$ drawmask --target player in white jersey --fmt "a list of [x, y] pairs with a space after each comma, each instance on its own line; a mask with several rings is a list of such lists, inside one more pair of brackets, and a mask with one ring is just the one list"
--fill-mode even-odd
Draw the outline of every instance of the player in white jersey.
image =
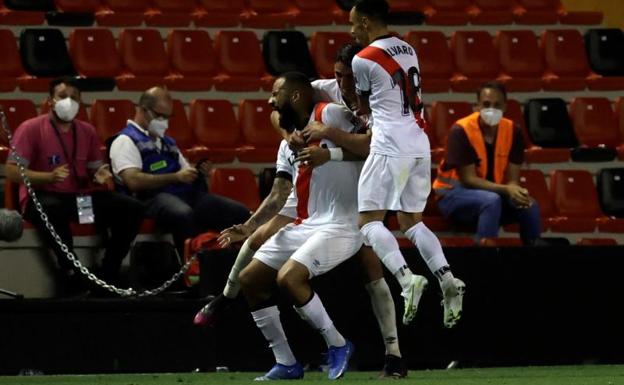
[[[269, 342], [275, 356], [276, 365], [260, 379], [291, 379], [303, 377], [303, 371], [291, 351], [282, 328], [278, 308], [272, 301], [272, 288], [275, 281], [287, 293], [294, 303], [296, 312], [323, 336], [328, 346], [329, 368], [328, 378], [336, 379], [344, 374], [354, 346], [338, 332], [319, 299], [310, 286], [309, 281], [312, 277], [323, 274], [355, 254], [362, 244], [362, 237], [357, 226], [357, 182], [360, 163], [331, 161], [319, 167], [301, 165], [296, 182], [297, 208], [298, 220], [284, 227], [272, 237], [258, 250], [249, 264], [239, 275], [241, 287], [257, 325]], [[304, 74], [288, 73], [281, 76], [275, 81], [269, 104], [279, 112], [282, 120], [290, 120], [300, 131], [312, 120], [321, 120], [325, 124], [348, 131], [353, 129], [349, 110], [340, 105], [319, 103], [315, 106], [312, 100], [313, 89]], [[325, 140], [318, 143], [319, 147], [335, 148], [333, 143]], [[282, 122], [281, 127], [290, 126]]]
[[421, 100], [419, 68], [416, 52], [408, 43], [389, 34], [386, 23], [389, 8], [386, 0], [357, 0], [350, 13], [351, 32], [354, 39], [366, 47], [355, 56], [352, 62], [360, 113], [371, 113], [374, 121], [369, 155], [366, 161], [359, 181], [358, 200], [360, 215], [359, 223], [363, 234], [383, 263], [397, 278], [402, 286], [405, 305], [404, 322], [413, 319], [422, 293], [427, 284], [426, 278], [412, 273], [407, 266], [396, 239], [382, 223], [388, 209], [396, 212], [401, 231], [415, 244], [429, 268], [438, 279], [443, 293], [444, 323], [448, 328], [454, 326], [461, 316], [465, 284], [453, 276], [438, 239], [422, 222], [422, 216], [431, 187], [430, 171], [430, 148], [428, 139], [424, 131], [425, 123], [423, 116], [424, 105]]

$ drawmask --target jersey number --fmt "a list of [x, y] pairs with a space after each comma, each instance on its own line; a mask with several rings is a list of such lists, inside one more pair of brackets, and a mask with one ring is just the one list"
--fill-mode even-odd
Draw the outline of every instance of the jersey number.
[[[407, 71], [407, 79], [404, 71], [400, 69], [395, 72], [392, 77], [393, 81], [399, 86], [401, 92], [402, 102], [402, 115], [406, 116], [410, 115], [410, 109], [415, 115], [419, 115], [423, 107], [423, 104], [420, 99], [420, 76], [417, 68], [414, 66]], [[416, 83], [416, 78], [418, 81], [418, 86]]]

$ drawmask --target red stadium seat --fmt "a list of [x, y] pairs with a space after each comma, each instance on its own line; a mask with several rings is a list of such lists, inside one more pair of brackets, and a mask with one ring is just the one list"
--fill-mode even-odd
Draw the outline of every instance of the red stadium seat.
[[545, 231], [549, 226], [551, 221], [558, 215], [555, 209], [551, 194], [548, 189], [544, 175], [541, 170], [536, 170], [522, 169], [520, 172], [520, 184], [528, 190], [530, 195], [538, 204], [540, 208], [540, 215], [542, 219], [542, 230]]
[[311, 36], [311, 55], [315, 63], [316, 70], [321, 77], [326, 78], [334, 78], [334, 64], [337, 51], [345, 44], [352, 41], [352, 38], [350, 34], [346, 32], [314, 32]]
[[274, 162], [275, 160], [281, 137], [272, 126], [270, 120], [271, 108], [265, 100], [242, 100], [239, 104], [239, 111], [238, 116], [243, 138], [243, 145], [238, 152], [238, 159], [243, 162]]
[[447, 92], [450, 87], [450, 80], [454, 71], [453, 59], [444, 33], [439, 31], [411, 31], [406, 35], [405, 39], [416, 51], [418, 55], [423, 91], [428, 93]]
[[127, 119], [133, 119], [135, 112], [135, 107], [134, 103], [128, 100], [95, 100], [91, 106], [90, 113], [90, 119], [95, 128], [102, 143], [105, 143], [107, 139], [121, 131], [127, 124]]
[[222, 72], [215, 79], [215, 88], [220, 91], [256, 91], [262, 87], [267, 90], [270, 90], [272, 83], [272, 78], [267, 74], [264, 63], [259, 41], [256, 35], [253, 31], [219, 31], [215, 37], [215, 49]]
[[173, 90], [186, 91], [193, 91], [208, 90], [212, 88], [213, 80], [214, 76], [218, 73], [218, 64], [211, 39], [207, 32], [202, 30], [173, 30], [169, 32], [167, 40], [167, 51], [170, 60], [172, 73], [166, 80], [169, 88]]
[[590, 71], [584, 45], [583, 38], [578, 30], [545, 30], [542, 35], [541, 43], [548, 71], [544, 77], [544, 89], [551, 91], [562, 91], [583, 90], [586, 84], [591, 90], [617, 90], [624, 89], [624, 77], [603, 77]]
[[582, 238], [577, 241], [576, 245], [589, 246], [617, 246], [618, 244], [616, 240], [612, 238]]
[[241, 20], [243, 27], [250, 28], [282, 29], [291, 24], [297, 14], [297, 10], [293, 7], [291, 3], [281, 0], [247, 0], [248, 9], [242, 16]]
[[599, 205], [597, 193], [592, 176], [587, 170], [558, 170], [553, 172], [550, 182], [550, 188], [559, 218], [551, 223], [551, 231], [566, 232], [593, 232], [597, 225], [600, 232], [624, 232], [624, 219], [611, 218], [604, 216]]
[[204, 155], [213, 162], [225, 163], [234, 161], [236, 155], [236, 149], [240, 143], [240, 128], [236, 119], [232, 105], [229, 101], [223, 100], [193, 100], [190, 105], [190, 124], [199, 144], [205, 148]]
[[500, 69], [498, 56], [494, 47], [492, 38], [487, 31], [459, 31], [454, 33], [451, 40], [451, 45], [457, 74], [451, 79], [451, 86], [454, 91], [461, 92], [474, 92], [482, 82], [498, 78]]
[[134, 0], [130, 1], [126, 0], [101, 0], [102, 5], [95, 14], [97, 23], [101, 26], [139, 26], [143, 21], [145, 12], [149, 4], [148, 0]]
[[195, 0], [150, 0], [150, 7], [145, 13], [145, 21], [147, 26], [168, 27], [184, 27], [189, 25], [192, 18], [192, 14], [196, 7], [196, 3]]
[[620, 160], [624, 160], [624, 97], [620, 97], [616, 99], [615, 110], [615, 118], [619, 128], [621, 143], [617, 148], [618, 152], [618, 156]]
[[511, 24], [513, 21], [513, 10], [512, 3], [507, 0], [473, 0], [474, 5], [469, 8], [470, 20], [471, 23], [477, 25], [490, 25]]
[[7, 25], [38, 25], [42, 24], [45, 20], [44, 12], [36, 11], [28, 11], [14, 10], [6, 7], [3, 0], [0, 0], [0, 24]]
[[291, 0], [297, 9], [295, 16], [292, 22], [295, 26], [310, 25], [323, 25], [332, 24], [336, 17], [339, 17], [342, 13], [337, 6], [336, 2], [333, 0]]
[[202, 7], [198, 9], [198, 11], [193, 14], [194, 24], [199, 27], [234, 27], [238, 25], [245, 10], [244, 0], [201, 0]]
[[423, 12], [426, 7], [426, 0], [387, 0], [390, 8], [390, 12]]
[[479, 242], [479, 246], [490, 247], [518, 247], [522, 246], [522, 242], [520, 238], [510, 237], [498, 237], [494, 238], [482, 238]]
[[505, 85], [508, 91], [515, 92], [528, 92], [539, 91], [542, 87], [542, 77], [544, 73], [544, 66], [536, 35], [532, 31], [526, 30], [520, 31], [499, 31], [496, 36], [495, 41], [503, 74], [500, 79]]
[[109, 29], [99, 28], [90, 28], [88, 29], [76, 29], [71, 32], [69, 38], [69, 51], [74, 67], [81, 76], [90, 77], [108, 77], [113, 78], [121, 73], [121, 61], [115, 45], [115, 40], [112, 33]]
[[3, 57], [2, 61], [0, 61], [0, 92], [12, 92], [17, 87], [19, 77], [26, 76], [22, 64], [15, 37], [12, 31], [7, 29], [2, 29], [0, 32], [0, 47]]
[[[30, 100], [24, 99], [15, 99], [11, 100], [3, 99], [0, 102], [0, 106], [4, 112], [7, 118], [7, 125], [13, 133], [21, 123], [26, 120], [35, 117], [37, 113], [34, 103]], [[0, 163], [4, 163], [9, 155], [9, 148], [8, 137], [2, 127], [0, 127]]]
[[471, 114], [473, 112], [473, 108], [471, 104], [467, 102], [434, 102], [432, 106], [432, 111], [430, 117], [429, 123], [431, 134], [435, 136], [435, 139], [440, 146], [445, 148], [447, 144], [447, 137], [450, 130], [456, 121]]
[[581, 145], [592, 147], [610, 147], [615, 148], [622, 143], [616, 121], [613, 118], [613, 111], [609, 99], [597, 97], [595, 98], [583, 97], [579, 97], [573, 99], [570, 105], [570, 115], [576, 135]]
[[184, 106], [180, 100], [174, 99], [173, 102], [173, 111], [172, 115], [169, 119], [169, 127], [166, 134], [172, 137], [176, 140], [177, 148], [184, 149], [191, 148], [197, 143], [193, 132], [190, 126]]
[[259, 191], [256, 179], [251, 170], [246, 168], [216, 168], [212, 170], [210, 177], [210, 189], [211, 193], [221, 195], [232, 199], [242, 203], [252, 211], [257, 209], [260, 204], [260, 198]]
[[160, 33], [154, 29], [125, 29], [121, 31], [119, 38], [119, 51], [121, 56], [123, 67], [123, 74], [117, 77], [117, 86], [121, 90], [143, 91], [154, 86], [160, 86], [164, 84], [164, 77], [168, 76], [169, 68], [169, 64]]
[[514, 10], [515, 22], [519, 24], [556, 24], [559, 17], [558, 8], [560, 4], [559, 0], [517, 0], [517, 4]]
[[467, 12], [470, 5], [470, 0], [428, 0], [429, 5], [424, 7], [424, 12], [426, 16], [426, 20], [427, 24], [436, 25], [464, 25], [468, 23], [469, 17], [468, 12]]
[[61, 12], [78, 12], [93, 13], [99, 8], [100, 4], [100, 0], [54, 0], [55, 5], [57, 10]]
[[454, 237], [439, 237], [440, 242], [443, 247], [469, 247], [476, 246], [475, 240], [473, 238], [465, 236], [458, 236]]

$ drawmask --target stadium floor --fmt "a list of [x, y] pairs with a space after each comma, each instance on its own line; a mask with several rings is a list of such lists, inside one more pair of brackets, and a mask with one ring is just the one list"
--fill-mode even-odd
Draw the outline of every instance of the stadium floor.
[[[611, 385], [624, 384], [624, 365], [587, 365], [579, 366], [523, 367], [443, 370], [427, 371], [412, 371], [407, 379], [401, 380], [400, 384], [426, 384], [481, 385], [485, 384], [502, 385], [577, 385]], [[17, 385], [25, 384], [32, 385], [36, 384], [91, 385], [139, 385], [148, 384], [152, 385], [189, 384], [205, 385], [210, 384], [248, 384], [258, 373], [237, 372], [231, 373], [156, 374], [87, 375], [69, 376], [0, 377], [0, 385], [6, 384]], [[341, 382], [354, 384], [378, 382], [376, 372], [348, 372]], [[299, 384], [328, 381], [324, 373], [307, 373], [304, 380], [297, 382]]]

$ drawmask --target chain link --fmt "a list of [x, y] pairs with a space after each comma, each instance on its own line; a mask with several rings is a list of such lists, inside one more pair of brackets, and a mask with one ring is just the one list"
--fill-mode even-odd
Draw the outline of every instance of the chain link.
[[86, 277], [89, 281], [106, 290], [124, 297], [135, 297], [139, 298], [158, 295], [168, 288], [183, 275], [187, 272], [190, 266], [196, 260], [196, 255], [193, 255], [170, 279], [166, 281], [159, 287], [149, 290], [138, 292], [131, 288], [125, 289], [117, 287], [104, 281], [96, 276], [88, 270], [62, 240], [54, 228], [37, 197], [31, 182], [26, 173], [26, 169], [24, 160], [17, 152], [12, 140], [12, 134], [8, 126], [7, 118], [3, 110], [0, 108], [0, 118], [3, 128], [7, 135], [8, 141], [10, 148], [10, 155], [17, 165], [21, 177], [29, 195], [41, 219], [52, 236], [67, 258], [80, 273]]

